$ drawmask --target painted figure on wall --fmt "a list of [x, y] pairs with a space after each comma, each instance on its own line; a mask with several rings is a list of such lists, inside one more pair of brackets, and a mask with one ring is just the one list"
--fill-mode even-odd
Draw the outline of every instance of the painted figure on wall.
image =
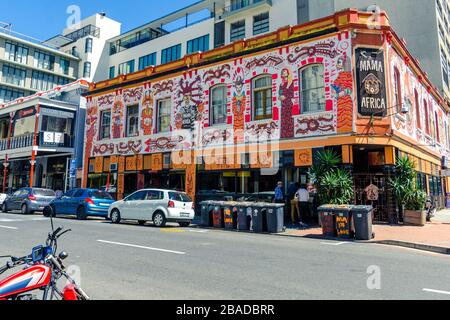
[[285, 139], [294, 137], [294, 121], [292, 116], [294, 93], [294, 88], [292, 71], [288, 68], [284, 68], [281, 72], [281, 83], [279, 89], [279, 98], [281, 102], [281, 139]]
[[120, 97], [116, 97], [112, 109], [112, 137], [113, 139], [117, 139], [121, 138], [121, 135], [123, 126], [122, 121], [124, 105], [123, 104]]
[[141, 125], [144, 135], [151, 135], [153, 132], [153, 106], [154, 100], [152, 94], [150, 90], [149, 90], [145, 92], [145, 93], [142, 104], [141, 123]]
[[181, 97], [181, 101], [178, 107], [178, 111], [175, 117], [175, 125], [177, 129], [181, 129], [194, 130], [196, 122], [202, 120], [203, 112], [203, 107], [201, 90], [200, 86], [202, 78], [198, 77], [191, 83], [186, 82], [182, 78], [179, 83], [179, 97]]
[[243, 76], [239, 75], [235, 78], [234, 84], [235, 92], [233, 93], [232, 104], [232, 110], [234, 118], [233, 124], [234, 126], [234, 143], [242, 143], [244, 136], [244, 115], [246, 100], [244, 89], [244, 81]]
[[338, 133], [342, 133], [347, 132], [352, 130], [353, 122], [353, 102], [352, 98], [353, 84], [353, 79], [351, 71], [350, 60], [347, 56], [342, 56], [337, 59], [336, 65], [336, 69], [338, 73], [338, 76], [331, 86], [335, 92], [336, 96], [337, 103], [338, 123], [337, 129]]

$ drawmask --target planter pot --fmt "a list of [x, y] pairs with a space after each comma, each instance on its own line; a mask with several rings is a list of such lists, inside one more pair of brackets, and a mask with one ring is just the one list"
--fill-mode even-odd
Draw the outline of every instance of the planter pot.
[[406, 225], [421, 226], [425, 226], [426, 222], [426, 211], [418, 211], [408, 210], [404, 210], [404, 224]]

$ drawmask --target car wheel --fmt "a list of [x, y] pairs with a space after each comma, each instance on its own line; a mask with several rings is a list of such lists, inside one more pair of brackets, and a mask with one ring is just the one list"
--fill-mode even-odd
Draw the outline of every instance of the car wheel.
[[22, 204], [21, 209], [21, 213], [24, 214], [29, 214], [29, 212], [27, 204]]
[[157, 212], [153, 217], [153, 222], [156, 227], [164, 227], [166, 224], [166, 220], [165, 215], [161, 212]]
[[142, 226], [146, 224], [146, 221], [142, 220], [140, 220], [139, 219], [138, 224]]
[[192, 222], [179, 222], [180, 227], [189, 227], [191, 223]]
[[80, 220], [86, 220], [87, 216], [85, 210], [86, 209], [82, 206], [77, 209], [77, 219]]
[[3, 203], [2, 208], [2, 212], [7, 213], [8, 211], [6, 203]]
[[111, 222], [114, 224], [119, 224], [121, 220], [121, 218], [119, 210], [115, 209], [111, 212]]

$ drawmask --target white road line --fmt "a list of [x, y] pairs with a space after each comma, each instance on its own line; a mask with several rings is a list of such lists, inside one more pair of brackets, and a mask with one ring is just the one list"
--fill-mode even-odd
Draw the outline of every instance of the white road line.
[[428, 292], [441, 294], [450, 295], [450, 292], [447, 291], [437, 290], [424, 288], [423, 291]]
[[192, 230], [191, 229], [187, 230], [187, 231], [195, 233], [206, 233], [209, 231], [205, 230]]
[[148, 250], [163, 252], [176, 254], [180, 255], [184, 255], [187, 253], [176, 251], [163, 249], [157, 248], [148, 247], [130, 244], [115, 242], [103, 240], [96, 240], [99, 242], [108, 244], [112, 244], [116, 245], [123, 246], [138, 248]]
[[320, 243], [324, 245], [337, 246], [345, 244], [347, 244], [350, 242], [340, 242], [336, 243], [332, 242], [322, 242]]
[[0, 222], [21, 222], [24, 220], [18, 219], [0, 219]]
[[9, 229], [14, 230], [18, 230], [18, 228], [14, 227], [4, 226], [0, 225], [0, 228]]

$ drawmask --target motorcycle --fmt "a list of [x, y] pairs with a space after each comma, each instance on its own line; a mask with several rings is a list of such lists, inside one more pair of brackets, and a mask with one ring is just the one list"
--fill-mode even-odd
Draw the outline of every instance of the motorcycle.
[[[71, 230], [64, 230], [61, 226], [54, 231], [52, 218], [50, 216], [51, 222], [52, 232], [48, 234], [45, 246], [40, 245], [32, 249], [32, 254], [19, 258], [11, 256], [1, 256], [0, 258], [10, 258], [4, 267], [0, 267], [0, 275], [13, 268], [24, 266], [23, 270], [8, 277], [0, 282], [0, 300], [40, 300], [32, 292], [43, 291], [42, 300], [51, 300], [55, 299], [64, 300], [90, 300], [89, 296], [78, 286], [71, 276], [67, 272], [63, 262], [69, 255], [63, 251], [56, 255], [58, 244], [58, 239]], [[64, 277], [69, 282], [62, 291], [57, 288], [58, 280]]]
[[426, 218], [427, 222], [431, 222], [431, 220], [435, 215], [437, 211], [437, 209], [433, 202], [431, 198], [427, 198], [426, 205], [426, 210], [427, 214]]

